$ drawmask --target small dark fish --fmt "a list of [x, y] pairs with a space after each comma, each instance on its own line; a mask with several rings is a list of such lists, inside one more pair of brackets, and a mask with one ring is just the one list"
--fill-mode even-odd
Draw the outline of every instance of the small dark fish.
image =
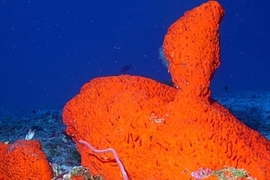
[[224, 89], [226, 91], [228, 91], [228, 86], [225, 86]]
[[127, 65], [123, 67], [122, 66], [121, 73], [125, 73], [131, 69], [133, 69], [132, 64], [128, 64], [130, 65]]

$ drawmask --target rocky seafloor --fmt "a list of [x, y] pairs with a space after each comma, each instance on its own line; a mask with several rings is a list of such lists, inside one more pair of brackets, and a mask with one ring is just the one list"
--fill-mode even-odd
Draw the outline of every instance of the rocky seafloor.
[[[0, 141], [12, 143], [19, 139], [24, 139], [30, 129], [35, 132], [33, 139], [36, 139], [40, 141], [44, 152], [51, 164], [57, 165], [60, 173], [66, 173], [71, 170], [72, 167], [80, 165], [80, 156], [76, 149], [75, 144], [65, 133], [65, 126], [62, 122], [62, 109], [52, 109], [36, 110], [30, 109], [32, 110], [25, 110], [13, 112], [13, 113], [2, 111], [0, 121]], [[240, 120], [253, 129], [258, 131], [269, 139], [270, 139], [270, 92], [236, 92], [234, 93], [226, 93], [214, 95], [213, 98], [223, 105]], [[101, 178], [92, 178], [96, 180]]]

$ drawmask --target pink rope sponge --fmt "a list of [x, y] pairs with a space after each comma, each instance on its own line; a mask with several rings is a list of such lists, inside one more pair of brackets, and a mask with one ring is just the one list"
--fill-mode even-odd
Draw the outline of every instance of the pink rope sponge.
[[116, 152], [113, 148], [109, 148], [101, 150], [96, 149], [87, 142], [83, 140], [79, 140], [78, 142], [85, 145], [86, 146], [90, 149], [95, 153], [106, 153], [111, 152], [113, 155], [116, 161], [120, 168], [124, 180], [128, 180], [128, 177], [123, 165], [118, 156]]

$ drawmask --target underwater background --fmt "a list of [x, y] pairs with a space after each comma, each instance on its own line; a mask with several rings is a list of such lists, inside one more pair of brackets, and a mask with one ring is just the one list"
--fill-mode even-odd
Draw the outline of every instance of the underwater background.
[[[143, 0], [129, 1], [98, 0], [94, 1], [84, 0], [56, 0], [52, 1], [28, 0], [1, 0], [0, 5], [0, 99], [0, 141], [8, 141], [12, 142], [25, 137], [29, 129], [35, 130], [35, 139], [40, 140], [45, 153], [48, 157], [49, 161], [58, 164], [64, 164], [69, 167], [79, 164], [79, 158], [73, 141], [65, 136], [65, 127], [62, 122], [62, 109], [66, 102], [79, 93], [81, 86], [95, 77], [124, 74], [138, 75], [151, 78], [161, 82], [168, 82], [171, 78], [167, 68], [163, 64], [160, 58], [160, 49], [168, 27], [187, 11], [207, 1], [199, 0], [182, 1], [178, 0], [147, 1]], [[270, 20], [270, 0], [263, 0], [259, 2], [254, 0], [219, 0], [225, 10], [225, 14], [220, 27], [221, 64], [216, 73], [211, 83], [212, 97], [226, 107], [238, 118], [250, 127], [257, 130], [270, 139]]]
[[[85, 1], [77, 0], [69, 1], [59, 0], [55, 1], [23, 0], [19, 1], [3, 0], [0, 4], [1, 23], [0, 38], [0, 57], [1, 61], [0, 72], [0, 110], [11, 110], [50, 108], [60, 108], [77, 93], [82, 85], [95, 77], [111, 75], [119, 75], [123, 66], [132, 64], [132, 68], [125, 73], [149, 77], [161, 81], [171, 79], [166, 67], [162, 65], [158, 52], [168, 27], [188, 10], [204, 2], [203, 0], [182, 1], [176, 0], [154, 1], [117, 1], [109, 0]], [[212, 94], [225, 92], [246, 91], [270, 91], [270, 66], [269, 62], [270, 52], [270, 1], [266, 0], [258, 2], [254, 0], [219, 0], [226, 12], [220, 27], [221, 51], [221, 65], [217, 71], [212, 82]]]

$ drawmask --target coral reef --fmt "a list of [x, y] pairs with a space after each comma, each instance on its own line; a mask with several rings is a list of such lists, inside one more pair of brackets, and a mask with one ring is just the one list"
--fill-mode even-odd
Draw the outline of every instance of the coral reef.
[[205, 169], [201, 168], [197, 171], [196, 172], [192, 172], [191, 174], [194, 179], [195, 180], [201, 180], [206, 179], [211, 180], [212, 177], [212, 179], [225, 180], [246, 180], [257, 180], [248, 175], [248, 173], [243, 169], [236, 169], [231, 167], [227, 167], [220, 170], [212, 170], [207, 168]]
[[[253, 179], [268, 180], [270, 175], [270, 142], [256, 131], [251, 129], [236, 118], [225, 108], [210, 97], [211, 93], [209, 87], [212, 78], [220, 63], [218, 27], [224, 13], [219, 3], [211, 0], [187, 12], [169, 28], [164, 40], [163, 48], [165, 57], [169, 62], [169, 71], [172, 76], [174, 87], [168, 86], [153, 80], [138, 76], [125, 75], [95, 78], [83, 86], [80, 93], [65, 105], [63, 113], [63, 120], [67, 127], [66, 131], [75, 141], [81, 156], [81, 166], [75, 167], [68, 173], [63, 171], [64, 167], [54, 164], [50, 164], [41, 148], [40, 142], [32, 139], [35, 133], [45, 131], [39, 124], [32, 126], [26, 137], [29, 140], [18, 140], [12, 144], [0, 142], [0, 179], [22, 180], [27, 179], [37, 179], [41, 180], [54, 179], [103, 179], [108, 180], [129, 179], [133, 180], [142, 179], [174, 180], [227, 178]], [[62, 135], [54, 145], [50, 144], [50, 148], [59, 149], [59, 143], [66, 143], [70, 140], [60, 132], [49, 134], [46, 129], [46, 139], [50, 140], [57, 135]], [[29, 120], [25, 118], [24, 125]], [[4, 134], [2, 138], [9, 137]], [[2, 126], [2, 130], [8, 128]], [[46, 113], [46, 117], [51, 115]]]
[[144, 77], [124, 75], [96, 78], [85, 84], [77, 95], [65, 105], [63, 113], [63, 120], [67, 127], [66, 132], [76, 141], [78, 150], [81, 154], [82, 165], [88, 167], [93, 173], [102, 175], [104, 179], [123, 179], [120, 169], [111, 153], [97, 154], [78, 142], [82, 140], [87, 142], [97, 149], [114, 148], [125, 168], [129, 179], [157, 179], [161, 180], [174, 179], [192, 179], [191, 172], [196, 172], [199, 168], [222, 169], [226, 166], [246, 170], [250, 176], [262, 180], [270, 179], [270, 144], [268, 140], [256, 131], [252, 130], [234, 117], [229, 111], [214, 100], [209, 97], [211, 93], [209, 89], [211, 79], [220, 63], [219, 37], [218, 28], [224, 12], [219, 3], [215, 1], [209, 1], [186, 13], [169, 28], [164, 40], [163, 46], [165, 55], [169, 62], [169, 71], [173, 78], [174, 88]]

